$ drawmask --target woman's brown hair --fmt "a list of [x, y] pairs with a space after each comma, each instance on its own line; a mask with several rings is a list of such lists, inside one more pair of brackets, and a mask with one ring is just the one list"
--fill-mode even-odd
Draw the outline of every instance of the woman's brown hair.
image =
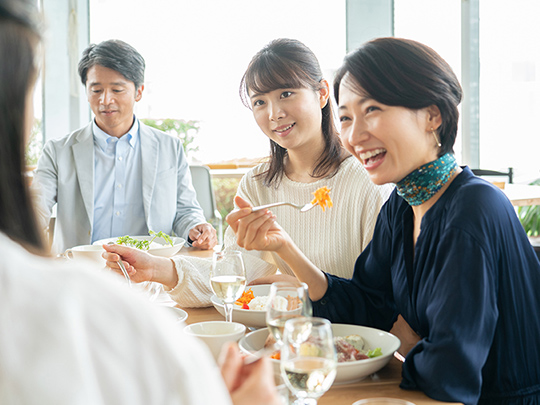
[[0, 231], [16, 241], [36, 250], [43, 250], [43, 242], [37, 224], [24, 172], [25, 166], [25, 150], [27, 133], [30, 129], [26, 127], [26, 102], [34, 86], [38, 70], [36, 61], [37, 48], [40, 42], [40, 32], [37, 23], [35, 5], [24, 0], [0, 0], [0, 68]]
[[442, 124], [437, 130], [441, 144], [439, 152], [439, 157], [449, 152], [453, 153], [453, 147], [457, 133], [459, 114], [457, 107], [462, 100], [462, 89], [456, 76], [447, 62], [430, 47], [412, 40], [389, 37], [376, 39], [366, 43], [346, 56], [342, 66], [336, 74], [334, 82], [335, 97], [339, 105], [339, 87], [343, 77], [347, 74], [353, 77], [352, 82], [358, 86], [358, 91], [364, 95], [388, 106], [400, 106], [415, 110], [435, 105], [439, 108], [442, 119]]

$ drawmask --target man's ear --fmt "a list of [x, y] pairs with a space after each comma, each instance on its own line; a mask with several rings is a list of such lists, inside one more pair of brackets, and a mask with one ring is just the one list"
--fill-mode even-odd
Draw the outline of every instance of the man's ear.
[[142, 98], [142, 94], [144, 89], [144, 84], [142, 84], [137, 90], [136, 88], [136, 92], [135, 101], [138, 102]]

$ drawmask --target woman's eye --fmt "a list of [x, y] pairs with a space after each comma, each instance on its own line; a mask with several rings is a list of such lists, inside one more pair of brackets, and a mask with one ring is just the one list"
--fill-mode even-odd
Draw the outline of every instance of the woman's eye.
[[292, 94], [292, 92], [290, 91], [283, 91], [285, 92], [281, 93], [281, 98], [287, 98], [291, 96]]
[[346, 116], [342, 116], [339, 118], [340, 122], [349, 121], [350, 121], [350, 118]]
[[374, 111], [379, 110], [379, 108], [374, 106], [370, 106], [366, 108], [366, 113], [369, 113]]
[[254, 107], [263, 105], [265, 103], [261, 100], [255, 100], [253, 103], [253, 105]]

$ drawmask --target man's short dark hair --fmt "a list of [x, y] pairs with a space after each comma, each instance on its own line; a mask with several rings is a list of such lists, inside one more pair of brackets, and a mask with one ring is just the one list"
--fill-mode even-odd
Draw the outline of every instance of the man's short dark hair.
[[136, 89], [140, 87], [144, 82], [144, 78], [145, 62], [143, 57], [139, 54], [137, 50], [130, 45], [120, 40], [109, 40], [96, 44], [90, 44], [84, 51], [78, 66], [78, 71], [83, 85], [86, 85], [88, 70], [95, 65], [99, 65], [116, 71], [135, 84]]

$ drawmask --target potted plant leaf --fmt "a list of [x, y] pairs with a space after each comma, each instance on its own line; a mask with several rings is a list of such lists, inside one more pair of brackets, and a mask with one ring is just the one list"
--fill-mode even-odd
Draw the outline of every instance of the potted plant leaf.
[[173, 119], [168, 118], [166, 119], [151, 119], [147, 118], [141, 120], [144, 124], [153, 127], [178, 138], [179, 138], [183, 145], [184, 151], [187, 157], [192, 152], [198, 151], [198, 147], [193, 146], [193, 143], [200, 128], [198, 121], [191, 120]]
[[[522, 206], [518, 207], [517, 211], [519, 219], [531, 242], [538, 254], [540, 251], [540, 205], [534, 205], [532, 206]], [[528, 184], [532, 185], [540, 185], [540, 179], [537, 179]]]
[[25, 150], [25, 174], [28, 180], [29, 184], [31, 184], [33, 177], [33, 171], [36, 169], [38, 161], [41, 155], [43, 147], [43, 138], [41, 130], [41, 120], [35, 118], [30, 138]]

